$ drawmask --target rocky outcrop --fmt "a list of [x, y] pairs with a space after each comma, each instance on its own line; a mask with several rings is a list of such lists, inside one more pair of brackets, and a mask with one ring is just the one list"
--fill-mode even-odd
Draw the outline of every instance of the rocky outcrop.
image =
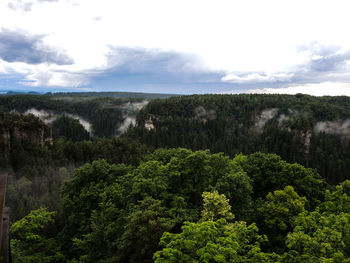
[[29, 130], [25, 128], [16, 126], [13, 127], [12, 133], [10, 133], [10, 139], [14, 138], [18, 140], [25, 140], [30, 141], [30, 142], [39, 144], [43, 146], [47, 143], [52, 143], [52, 137], [51, 128], [45, 125], [43, 125], [43, 126], [33, 130]]
[[1, 142], [11, 148], [11, 144], [15, 141], [27, 141], [33, 143], [39, 144], [43, 146], [47, 143], [52, 143], [52, 133], [51, 128], [41, 121], [35, 117], [23, 117], [19, 115], [8, 115], [0, 121], [0, 142]]
[[155, 127], [151, 118], [147, 120], [146, 120], [144, 125], [145, 129], [147, 129], [149, 131], [155, 129]]
[[160, 116], [152, 114], [149, 114], [148, 118], [146, 119], [145, 120], [143, 125], [146, 130], [151, 131], [149, 130], [154, 130], [155, 128], [155, 122], [159, 121], [160, 120]]

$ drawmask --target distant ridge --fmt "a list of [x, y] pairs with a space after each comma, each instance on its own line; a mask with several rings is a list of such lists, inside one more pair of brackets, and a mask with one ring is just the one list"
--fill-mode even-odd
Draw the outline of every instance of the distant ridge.
[[173, 94], [151, 93], [129, 92], [45, 92], [47, 93], [42, 92], [30, 91], [10, 91], [4, 90], [6, 91], [0, 91], [0, 96], [28, 94], [26, 95], [44, 95], [64, 97], [93, 97], [97, 98], [102, 97], [125, 98], [129, 98], [158, 99], [169, 98], [175, 96], [182, 96], [179, 94]]
[[6, 91], [0, 91], [0, 95], [6, 96], [7, 95], [13, 95], [26, 94], [35, 95], [39, 95], [44, 94], [39, 92], [33, 91], [8, 91], [4, 90]]
[[159, 98], [160, 99], [165, 98], [169, 98], [175, 96], [181, 96], [178, 94], [171, 94], [153, 93], [149, 93], [129, 92], [57, 92], [55, 93], [45, 93], [46, 95], [59, 96], [76, 96], [97, 97], [104, 97], [125, 98], [142, 98], [155, 99]]

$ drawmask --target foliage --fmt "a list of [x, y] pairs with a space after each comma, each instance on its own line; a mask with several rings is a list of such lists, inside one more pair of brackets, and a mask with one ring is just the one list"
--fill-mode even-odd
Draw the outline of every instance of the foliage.
[[[65, 245], [66, 252], [69, 257], [75, 257], [80, 254], [81, 259], [89, 258], [97, 259], [96, 245], [93, 249], [89, 244], [99, 243], [105, 248], [101, 251], [111, 251], [97, 258], [106, 258], [106, 256], [122, 258], [124, 262], [131, 260], [150, 260], [153, 253], [140, 255], [143, 246], [156, 249], [161, 235], [165, 231], [179, 229], [185, 220], [199, 220], [202, 203], [201, 198], [203, 192], [211, 190], [218, 180], [227, 174], [231, 174], [239, 167], [229, 159], [221, 154], [211, 154], [207, 151], [192, 152], [184, 149], [173, 149], [169, 150], [159, 150], [150, 155], [136, 168], [119, 165], [111, 165], [101, 159], [76, 170], [73, 179], [65, 183], [62, 189], [62, 200], [63, 216], [65, 217], [64, 228], [60, 235], [64, 244], [70, 244], [73, 237], [75, 246]], [[154, 218], [157, 213], [159, 218], [159, 236], [155, 235], [154, 230], [146, 224], [149, 224], [148, 214]], [[145, 224], [144, 230], [152, 231], [153, 242], [144, 238], [149, 237], [138, 228]], [[137, 237], [142, 232], [142, 236], [132, 240], [130, 232]], [[162, 220], [168, 223], [161, 228]], [[140, 247], [135, 254], [135, 246]], [[161, 207], [158, 200], [163, 200]], [[218, 195], [220, 203], [222, 198]]]
[[[320, 131], [317, 127], [324, 125], [326, 121], [342, 123], [350, 118], [350, 99], [346, 97], [314, 97], [300, 94], [295, 96], [287, 95], [253, 94], [240, 94], [238, 95], [198, 95], [174, 97], [163, 100], [153, 100], [144, 108], [140, 111], [137, 117], [137, 127], [128, 131], [127, 136], [137, 139], [156, 148], [184, 147], [192, 150], [209, 149], [213, 152], [223, 152], [232, 157], [240, 153], [249, 154], [259, 151], [267, 153], [276, 153], [289, 163], [297, 163], [314, 168], [330, 183], [335, 184], [349, 178], [350, 162], [350, 154], [348, 140], [349, 131], [342, 135], [325, 129]], [[145, 123], [151, 121], [155, 129], [148, 130], [144, 128]]]
[[233, 220], [234, 216], [231, 212], [231, 206], [229, 205], [229, 201], [225, 196], [224, 194], [219, 195], [217, 191], [215, 191], [211, 193], [209, 192], [203, 192], [202, 196], [204, 204], [203, 203], [203, 208], [201, 217], [201, 221], [215, 221], [221, 218], [223, 218], [229, 221]]
[[80, 238], [73, 238], [73, 242], [75, 254], [79, 255], [79, 261], [86, 262], [113, 262], [117, 261], [116, 251], [118, 250], [118, 241], [123, 232], [126, 221], [127, 211], [126, 213], [125, 209], [117, 208], [123, 198], [121, 190], [119, 191], [118, 185], [111, 185], [106, 187], [106, 189], [100, 196], [101, 201], [99, 204], [97, 209], [92, 211], [91, 216], [90, 225], [91, 231]]
[[95, 161], [91, 164], [87, 164], [80, 168], [75, 170], [73, 179], [65, 182], [62, 188], [62, 211], [65, 218], [64, 223], [64, 228], [61, 234], [62, 241], [69, 252], [70, 253], [75, 254], [71, 242], [74, 239], [78, 239], [90, 232], [91, 216], [94, 210], [98, 209], [103, 197], [101, 194], [105, 192], [106, 188], [118, 178], [128, 173], [133, 168], [124, 164], [110, 165], [104, 160], [98, 160], [100, 161]]
[[[56, 238], [61, 245], [61, 252], [67, 260], [74, 262], [152, 262], [153, 253], [155, 262], [176, 262], [180, 261], [207, 262], [225, 262], [234, 260], [238, 262], [289, 262], [294, 258], [300, 262], [309, 257], [316, 260], [322, 259], [337, 260], [347, 257], [347, 223], [349, 182], [345, 182], [333, 190], [321, 191], [326, 185], [313, 170], [294, 164], [288, 164], [275, 155], [259, 153], [247, 156], [241, 154], [232, 159], [220, 154], [212, 154], [208, 151], [192, 151], [181, 148], [176, 149], [160, 149], [145, 157], [143, 161], [136, 167], [123, 164], [110, 164], [104, 160], [98, 160], [75, 170], [73, 178], [64, 182], [61, 192], [62, 202], [62, 212], [56, 223], [62, 227]], [[309, 241], [318, 242], [327, 235], [329, 226], [336, 235], [325, 246], [329, 251], [316, 254], [312, 249], [306, 253], [301, 247], [310, 247]], [[29, 192], [33, 185], [24, 176], [19, 182], [17, 191]], [[241, 217], [245, 215], [250, 222], [239, 221], [232, 223], [236, 210]], [[307, 206], [309, 197], [314, 199], [315, 212], [306, 212], [305, 208], [314, 209], [311, 205]], [[297, 239], [301, 234], [308, 235], [304, 241]], [[302, 197], [293, 189], [299, 189], [307, 197]], [[282, 186], [291, 182], [293, 186], [285, 186], [283, 190], [277, 190]], [[336, 242], [344, 242], [343, 246], [336, 246]], [[259, 198], [267, 192], [266, 200]], [[226, 194], [234, 199], [226, 199]], [[319, 213], [319, 218], [311, 213]]]
[[233, 224], [228, 224], [225, 219], [220, 219], [216, 221], [204, 221], [200, 223], [195, 223], [185, 222], [180, 234], [165, 233], [162, 238], [160, 244], [164, 249], [155, 253], [154, 258], [156, 263], [169, 262], [230, 262], [274, 262], [278, 257], [277, 255], [265, 253], [261, 251], [260, 244], [266, 241], [266, 238], [258, 234], [258, 229], [254, 224], [248, 226], [243, 222], [237, 222]]
[[316, 210], [319, 212], [326, 214], [331, 214], [350, 213], [350, 198], [349, 185], [350, 181], [348, 180], [338, 185], [337, 185], [335, 190], [334, 191], [326, 190], [325, 195], [325, 201], [318, 206]]
[[324, 215], [317, 212], [304, 212], [297, 218], [297, 222], [293, 232], [288, 234], [286, 244], [290, 251], [284, 254], [282, 262], [350, 262], [349, 258], [350, 234], [350, 214], [341, 213], [337, 215], [336, 214]]
[[261, 206], [257, 208], [257, 212], [259, 220], [259, 225], [263, 232], [269, 237], [270, 241], [271, 248], [275, 251], [281, 250], [282, 252], [284, 249], [285, 237], [287, 233], [291, 231], [296, 217], [301, 213], [305, 211], [304, 207], [306, 202], [306, 198], [298, 195], [291, 186], [287, 186], [282, 190], [277, 190], [267, 195], [266, 199]]
[[80, 124], [78, 120], [75, 119], [65, 115], [64, 115], [52, 122], [52, 135], [54, 139], [61, 138], [59, 137], [64, 137], [71, 140], [72, 142], [79, 141], [88, 140], [90, 137], [89, 132], [85, 130], [85, 128]]
[[242, 165], [247, 174], [253, 181], [254, 194], [255, 198], [264, 197], [270, 192], [277, 189], [281, 189], [289, 185], [293, 187], [299, 194], [306, 197], [309, 202], [308, 206], [314, 208], [324, 197], [324, 193], [326, 185], [315, 170], [309, 169], [297, 164], [290, 164], [283, 160], [277, 154], [266, 154], [258, 152], [248, 156], [247, 160]]
[[[0, 96], [0, 111], [10, 112], [10, 111], [15, 110], [18, 112], [23, 113], [34, 108], [34, 109], [48, 112], [49, 114], [62, 116], [62, 113], [67, 114], [80, 116], [80, 117], [91, 123], [95, 135], [102, 137], [111, 137], [117, 135], [117, 129], [120, 127], [124, 120], [126, 115], [134, 117], [136, 115], [136, 111], [131, 107], [127, 106], [133, 103], [138, 103], [144, 101], [141, 99], [131, 98], [85, 97], [73, 97], [64, 96], [60, 97], [56, 96], [44, 95], [40, 96], [36, 95], [15, 95], [11, 96]], [[66, 126], [66, 119], [64, 123], [60, 123]], [[56, 126], [56, 132], [59, 127]]]
[[126, 219], [127, 222], [125, 226], [125, 230], [120, 240], [118, 255], [120, 255], [119, 262], [129, 262], [133, 263], [144, 262], [152, 262], [152, 255], [159, 249], [158, 244], [163, 232], [171, 230], [174, 225], [174, 221], [167, 215], [165, 207], [161, 207], [161, 201], [148, 197], [147, 197], [138, 204]]
[[11, 232], [11, 249], [14, 263], [27, 262], [61, 262], [64, 258], [60, 252], [58, 243], [53, 235], [51, 227], [54, 221], [53, 215], [54, 217], [55, 212], [48, 212], [45, 207], [40, 209], [31, 211], [28, 215], [23, 218], [12, 225], [10, 230]]
[[[9, 171], [6, 201], [12, 212], [12, 246], [17, 262], [153, 262], [278, 262], [349, 262], [350, 180], [335, 186], [330, 186], [325, 181], [335, 184], [349, 177], [350, 147], [345, 136], [317, 131], [316, 124], [332, 121], [341, 123], [350, 118], [350, 100], [343, 97], [327, 97], [317, 98], [300, 94], [296, 96], [264, 95], [214, 95], [188, 96], [152, 101], [137, 115], [137, 125], [118, 138], [100, 138], [118, 133], [117, 127], [130, 114], [136, 114], [136, 110], [125, 111], [135, 100], [63, 96], [10, 96], [0, 98], [0, 110], [8, 111], [14, 107], [21, 113], [32, 107], [43, 110], [78, 115], [91, 122], [97, 137], [89, 138], [78, 122], [64, 115], [53, 123], [55, 140], [39, 143], [35, 138], [39, 133], [50, 134], [50, 128], [33, 115], [0, 113], [0, 167]], [[144, 130], [145, 122], [152, 122], [156, 129]], [[44, 209], [34, 210], [44, 205], [58, 216]], [[262, 112], [271, 115], [262, 121]], [[169, 148], [181, 146], [189, 148]]]

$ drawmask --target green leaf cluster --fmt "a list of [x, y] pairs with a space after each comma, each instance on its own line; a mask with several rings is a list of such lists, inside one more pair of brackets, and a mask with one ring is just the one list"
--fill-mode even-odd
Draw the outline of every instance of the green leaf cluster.
[[48, 212], [46, 208], [40, 208], [40, 209], [31, 211], [27, 216], [16, 222], [11, 227], [11, 247], [14, 263], [23, 263], [36, 262], [40, 263], [53, 262], [61, 262], [65, 259], [59, 249], [59, 244], [55, 238], [51, 228], [54, 222], [54, 218], [55, 212]]

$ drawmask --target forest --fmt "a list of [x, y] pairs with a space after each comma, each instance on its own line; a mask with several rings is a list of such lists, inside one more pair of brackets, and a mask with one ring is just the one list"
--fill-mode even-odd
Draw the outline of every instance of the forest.
[[[126, 98], [79, 95], [13, 95], [0, 97], [0, 168], [9, 173], [6, 203], [11, 209], [11, 251], [14, 262], [263, 262], [350, 262], [350, 97], [314, 97], [301, 94], [293, 95], [202, 95], [149, 98]], [[120, 129], [124, 120], [134, 118], [125, 129]], [[92, 124], [87, 127], [77, 116]]]
[[[40, 95], [22, 95], [0, 96], [0, 111], [7, 112], [17, 112], [25, 115], [32, 114], [38, 117], [47, 124], [51, 124], [63, 117], [68, 117], [72, 119], [77, 120], [83, 125], [85, 130], [92, 136], [101, 137], [112, 137], [119, 134], [128, 128], [129, 124], [133, 122], [139, 109], [148, 103], [149, 99], [145, 98], [106, 97], [101, 97], [100, 92], [95, 95], [76, 94], [62, 94], [52, 95], [48, 94]], [[56, 124], [53, 129], [59, 129]]]

